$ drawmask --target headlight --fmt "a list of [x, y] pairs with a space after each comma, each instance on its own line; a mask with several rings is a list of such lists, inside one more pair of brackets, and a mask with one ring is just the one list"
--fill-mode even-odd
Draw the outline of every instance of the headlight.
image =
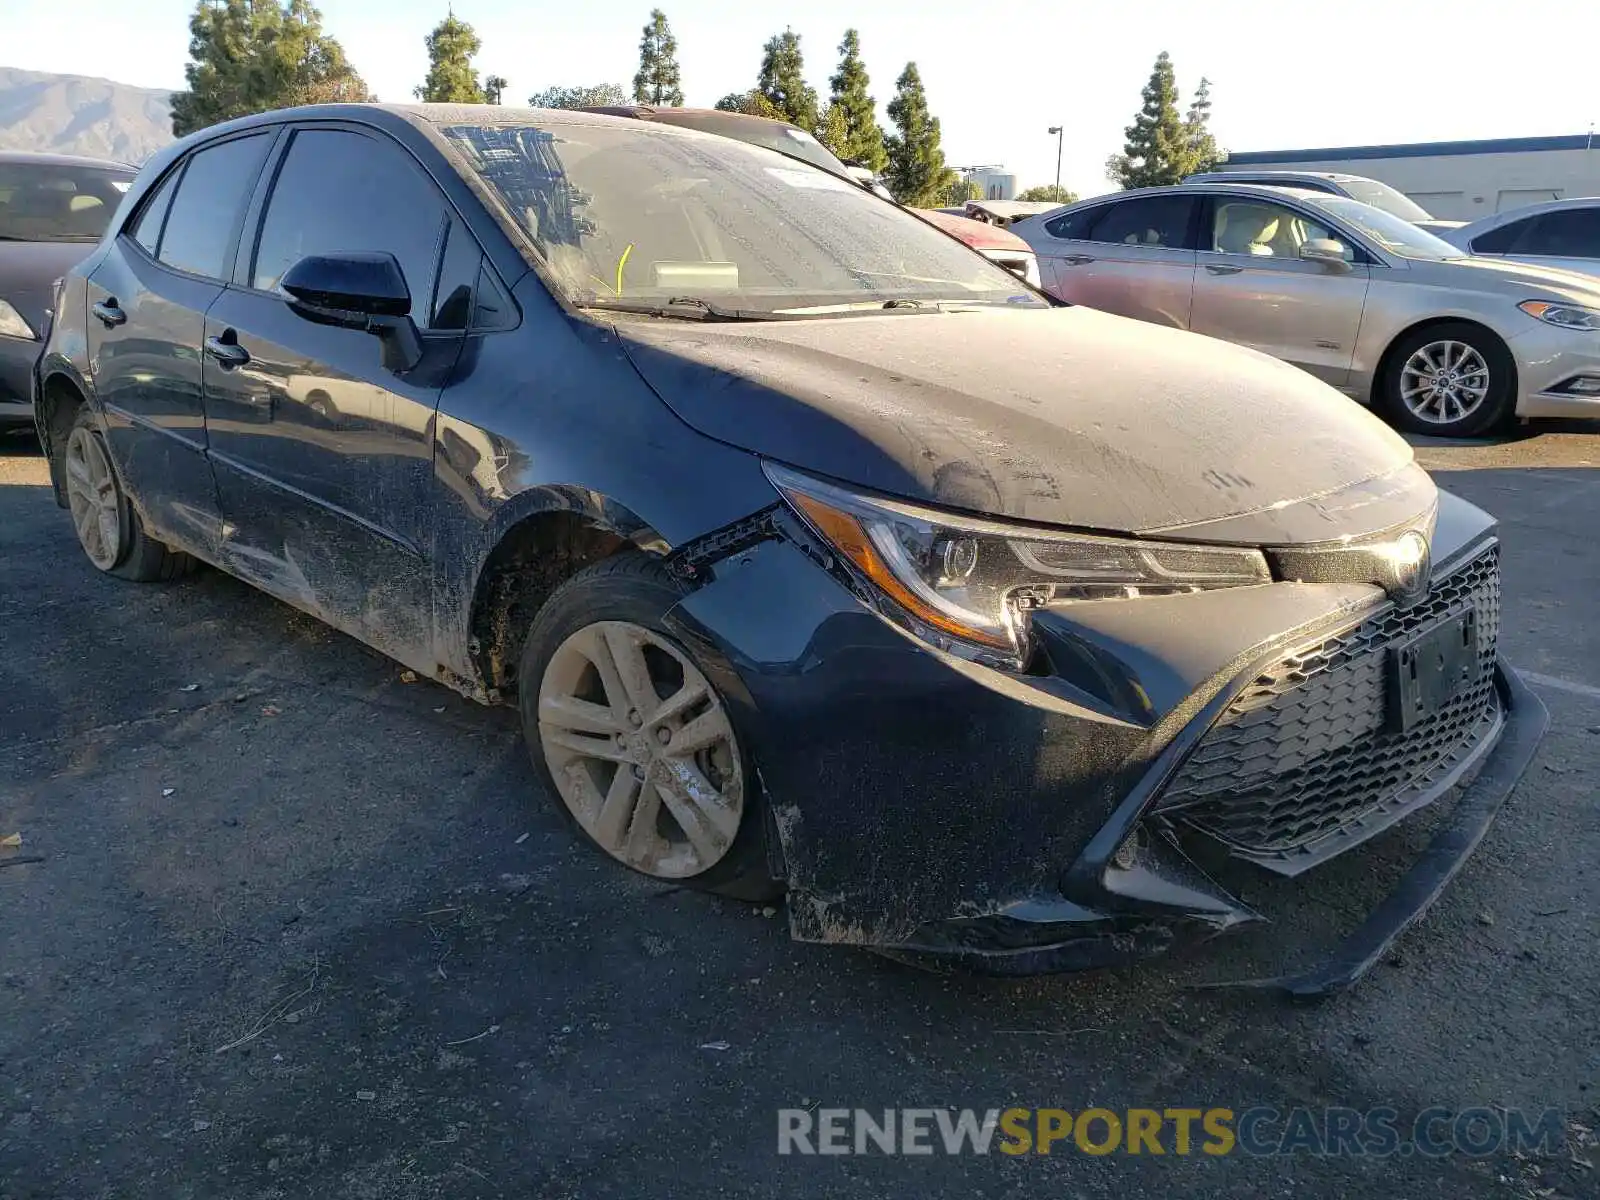
[[1050, 606], [1269, 583], [1272, 577], [1263, 553], [1253, 549], [1197, 546], [1077, 534], [1016, 526], [927, 509], [909, 503], [859, 495], [768, 462], [765, 473], [806, 522], [866, 580], [923, 628], [1021, 662], [1027, 652], [1027, 611]]
[[1527, 300], [1517, 306], [1526, 314], [1546, 323], [1567, 329], [1582, 331], [1600, 331], [1600, 310], [1536, 300]]
[[34, 331], [12, 305], [0, 299], [0, 335], [29, 339], [33, 339], [35, 335]]

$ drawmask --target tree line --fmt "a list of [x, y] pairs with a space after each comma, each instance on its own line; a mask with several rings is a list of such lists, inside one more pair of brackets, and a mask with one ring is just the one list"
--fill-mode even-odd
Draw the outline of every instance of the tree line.
[[[826, 102], [805, 80], [800, 36], [788, 28], [766, 41], [753, 87], [720, 98], [717, 109], [785, 120], [813, 134], [841, 160], [873, 171], [902, 203], [922, 207], [961, 202], [976, 194], [976, 187], [945, 162], [939, 120], [932, 115], [917, 64], [906, 63], [886, 109], [891, 129], [881, 127], [857, 30], [845, 30]], [[173, 97], [173, 132], [178, 136], [242, 115], [301, 104], [376, 100], [335, 39], [323, 32], [321, 14], [310, 0], [199, 0], [191, 20], [187, 88]], [[1127, 188], [1174, 181], [1216, 163], [1220, 155], [1209, 131], [1209, 81], [1202, 79], [1185, 117], [1178, 115], [1178, 95], [1170, 58], [1163, 52], [1143, 93], [1143, 105], [1127, 135], [1124, 152], [1109, 159], [1106, 170]], [[428, 103], [501, 104], [508, 81], [497, 74], [481, 76], [474, 62], [483, 46], [475, 30], [451, 12], [426, 36], [429, 70], [413, 95]], [[680, 107], [684, 101], [675, 39], [664, 11], [653, 8], [643, 28], [631, 102]], [[529, 106], [563, 108], [625, 105], [631, 97], [619, 84], [547, 87], [527, 98]], [[1067, 202], [1076, 198], [1062, 188], [1034, 188], [1020, 197]]]

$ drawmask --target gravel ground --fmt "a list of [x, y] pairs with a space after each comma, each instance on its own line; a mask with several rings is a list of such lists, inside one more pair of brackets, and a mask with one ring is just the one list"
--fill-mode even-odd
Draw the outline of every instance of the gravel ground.
[[[1488, 840], [1429, 916], [1354, 992], [1313, 1007], [1187, 986], [1200, 979], [1240, 977], [1331, 940], [1380, 896], [1427, 832], [1422, 819], [1288, 887], [1260, 886], [1279, 921], [1268, 930], [1134, 970], [1010, 983], [929, 976], [856, 951], [792, 945], [780, 915], [642, 882], [577, 846], [537, 794], [511, 712], [481, 709], [212, 570], [173, 586], [134, 586], [97, 575], [81, 557], [31, 441], [0, 440], [0, 836], [17, 830], [42, 862], [0, 869], [0, 1198], [73, 1198], [832, 1196], [1556, 1197], [1600, 1195], [1600, 1158], [1588, 1133], [1600, 1120], [1600, 837], [1594, 803], [1600, 740], [1600, 557], [1591, 514], [1600, 503], [1600, 433], [1547, 424], [1498, 445], [1419, 445], [1440, 482], [1502, 517], [1505, 541], [1504, 647], [1551, 707], [1553, 730]], [[1553, 1157], [1086, 1156], [1064, 1143], [1051, 1155], [779, 1157], [776, 1110], [785, 1107], [1252, 1107], [1513, 1106], [1560, 1109], [1569, 1141]]]

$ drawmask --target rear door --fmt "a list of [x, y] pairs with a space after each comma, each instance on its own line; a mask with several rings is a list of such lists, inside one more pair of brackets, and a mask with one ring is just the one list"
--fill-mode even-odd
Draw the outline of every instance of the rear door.
[[[1347, 385], [1370, 280], [1367, 256], [1355, 244], [1297, 208], [1253, 195], [1208, 195], [1202, 222], [1202, 238], [1194, 287], [1191, 330], [1262, 351], [1289, 362], [1335, 386]], [[1344, 245], [1346, 270], [1299, 259], [1299, 248], [1311, 239], [1331, 239]]]
[[208, 440], [201, 389], [200, 351], [206, 312], [222, 291], [231, 266], [244, 208], [275, 135], [270, 129], [207, 144], [172, 166], [123, 228], [88, 282], [88, 351], [91, 374], [102, 409], [111, 452], [126, 490], [152, 535], [214, 558], [219, 538], [219, 508], [207, 455]]
[[1044, 236], [1033, 243], [1039, 253], [1047, 290], [1063, 299], [1122, 315], [1180, 328], [1188, 327], [1196, 261], [1192, 238], [1196, 200], [1192, 195], [1167, 193], [1126, 199], [1068, 213], [1044, 223]]
[[[211, 307], [205, 323], [204, 391], [211, 451], [226, 529], [223, 551], [228, 568], [412, 665], [431, 670], [431, 536], [432, 424], [438, 399], [464, 338], [447, 297], [475, 284], [481, 252], [452, 214], [436, 184], [401, 145], [384, 134], [345, 126], [316, 125], [292, 129], [254, 203], [232, 284]], [[287, 269], [304, 256], [376, 251], [394, 255], [412, 296], [411, 317], [424, 333], [424, 362], [401, 376], [382, 365], [380, 339], [366, 332], [314, 323], [296, 314], [276, 286]], [[454, 258], [446, 254], [447, 233], [456, 240]]]

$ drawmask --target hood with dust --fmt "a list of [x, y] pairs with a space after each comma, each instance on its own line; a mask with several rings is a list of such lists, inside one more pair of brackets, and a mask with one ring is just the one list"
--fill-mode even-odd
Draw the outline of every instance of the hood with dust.
[[1405, 442], [1362, 408], [1293, 366], [1221, 342], [1079, 308], [1044, 310], [979, 309], [732, 324], [692, 324], [648, 318], [617, 320], [616, 328], [641, 376], [685, 422], [711, 438], [870, 490], [954, 509], [1052, 525], [1266, 543], [1329, 541], [1391, 526], [1432, 506], [1435, 490]]

